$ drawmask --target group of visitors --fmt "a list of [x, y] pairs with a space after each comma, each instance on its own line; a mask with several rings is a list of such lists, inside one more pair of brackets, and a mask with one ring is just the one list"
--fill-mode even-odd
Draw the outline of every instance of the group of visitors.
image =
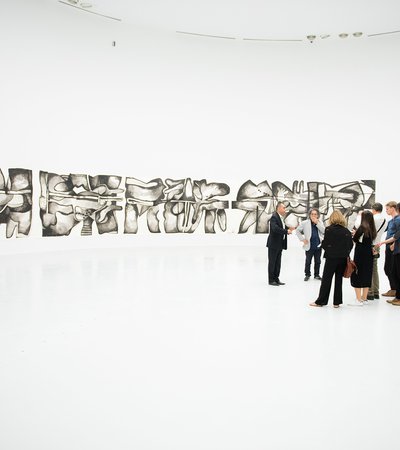
[[[356, 268], [351, 275], [350, 281], [355, 291], [355, 299], [348, 305], [355, 306], [365, 306], [369, 301], [380, 298], [379, 289], [378, 260], [381, 246], [385, 245], [385, 258], [384, 271], [389, 280], [390, 288], [383, 296], [393, 298], [386, 300], [393, 305], [400, 306], [400, 204], [390, 200], [386, 205], [386, 214], [392, 218], [387, 221], [383, 215], [383, 206], [379, 203], [372, 204], [371, 210], [362, 211], [356, 221], [353, 230], [349, 231], [344, 215], [338, 210], [333, 210], [326, 228], [321, 220], [318, 209], [313, 208], [309, 211], [308, 218], [295, 227], [286, 227], [285, 222], [286, 207], [283, 202], [279, 202], [271, 218], [270, 225], [270, 230], [267, 243], [268, 251], [268, 268], [269, 284], [273, 286], [280, 286], [285, 284], [280, 279], [281, 260], [282, 250], [287, 249], [287, 236], [294, 232], [302, 243], [305, 251], [305, 274], [304, 281], [308, 281], [311, 276], [311, 265], [314, 260], [313, 272], [314, 279], [321, 280], [321, 284], [318, 297], [310, 306], [321, 307], [328, 304], [333, 277], [335, 275], [333, 300], [333, 304], [336, 309], [343, 303], [342, 286], [343, 277], [350, 253], [354, 246], [354, 261]], [[320, 275], [321, 256], [323, 249], [325, 262], [322, 277]], [[382, 235], [386, 231], [386, 239], [382, 241]]]

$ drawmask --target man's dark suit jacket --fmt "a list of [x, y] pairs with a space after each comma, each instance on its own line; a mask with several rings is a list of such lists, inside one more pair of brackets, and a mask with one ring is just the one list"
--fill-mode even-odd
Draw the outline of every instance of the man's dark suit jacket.
[[270, 229], [267, 241], [267, 247], [273, 249], [280, 250], [284, 249], [285, 251], [287, 248], [287, 229], [282, 222], [278, 213], [274, 212], [271, 217], [270, 222]]

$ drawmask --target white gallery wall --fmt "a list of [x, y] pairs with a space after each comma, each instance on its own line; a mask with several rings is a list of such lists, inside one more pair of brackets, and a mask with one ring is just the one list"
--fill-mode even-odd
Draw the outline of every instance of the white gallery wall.
[[[143, 28], [81, 12], [50, 0], [0, 2], [0, 78], [1, 100], [0, 167], [6, 176], [8, 168], [17, 167], [34, 170], [34, 202], [32, 236], [26, 239], [5, 239], [4, 225], [0, 229], [3, 250], [19, 251], [28, 246], [71, 245], [69, 238], [51, 239], [51, 244], [42, 243], [38, 201], [39, 195], [38, 170], [62, 174], [79, 173], [130, 176], [146, 181], [156, 178], [188, 178], [227, 183], [231, 188], [231, 200], [244, 181], [281, 181], [291, 186], [294, 180], [319, 181], [335, 184], [356, 180], [376, 179], [376, 201], [400, 200], [395, 171], [400, 139], [398, 133], [400, 90], [400, 35], [327, 40], [316, 42], [254, 42], [206, 38]], [[102, 244], [115, 245], [126, 236], [102, 237]], [[235, 235], [236, 242], [249, 243], [249, 238]], [[224, 239], [220, 233], [212, 242]], [[150, 236], [159, 242], [161, 237]]]

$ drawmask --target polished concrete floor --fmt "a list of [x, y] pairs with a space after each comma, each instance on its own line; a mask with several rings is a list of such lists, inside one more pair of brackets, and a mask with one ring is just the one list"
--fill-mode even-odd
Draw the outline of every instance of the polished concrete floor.
[[[291, 248], [284, 254], [281, 278], [287, 285], [273, 288], [266, 283], [266, 247], [210, 247], [144, 248], [70, 251], [1, 256], [0, 289], [0, 448], [6, 450], [312, 450], [393, 450], [399, 447], [398, 419], [400, 415], [400, 307], [391, 306], [382, 299], [362, 308], [342, 307], [310, 308], [307, 303], [316, 299], [319, 281], [303, 282], [303, 253], [300, 248]], [[346, 279], [345, 284], [345, 303], [355, 296]], [[382, 291], [388, 289], [386, 278], [381, 274]]]

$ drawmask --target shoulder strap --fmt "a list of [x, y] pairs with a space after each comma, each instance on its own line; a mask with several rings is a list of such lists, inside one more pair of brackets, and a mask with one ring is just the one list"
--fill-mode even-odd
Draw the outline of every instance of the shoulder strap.
[[382, 229], [386, 222], [386, 220], [385, 218], [382, 224], [377, 231], [378, 234], [381, 229]]

